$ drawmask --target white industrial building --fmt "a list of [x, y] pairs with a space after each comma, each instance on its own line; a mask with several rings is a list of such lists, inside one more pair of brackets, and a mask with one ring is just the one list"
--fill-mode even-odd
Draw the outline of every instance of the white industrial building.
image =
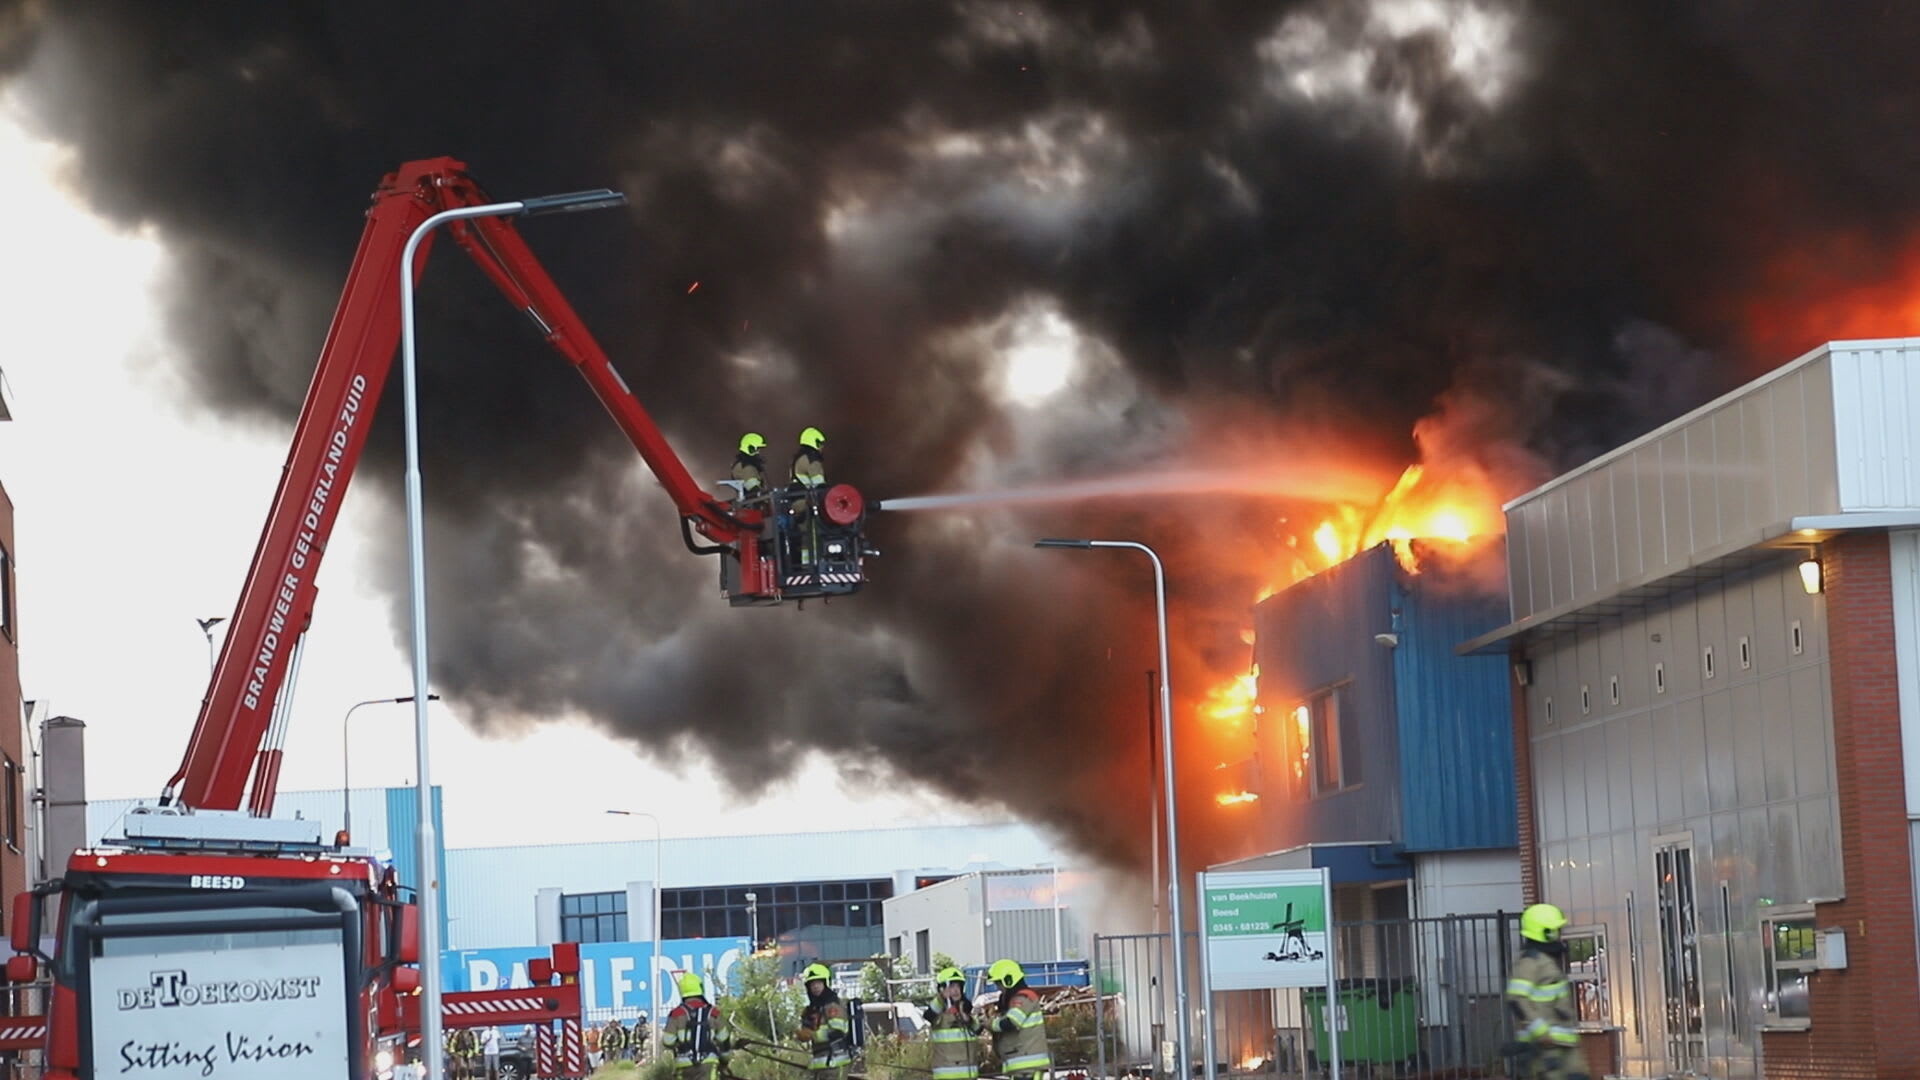
[[[1063, 852], [1042, 833], [1019, 823], [889, 828], [768, 835], [666, 838], [658, 847], [650, 840], [445, 849], [446, 948], [453, 951], [548, 945], [559, 941], [602, 942], [647, 940], [651, 930], [651, 905], [657, 858], [663, 939], [752, 939], [776, 944], [792, 960], [864, 958], [885, 951], [881, 907], [892, 897], [972, 871], [1058, 865]], [[355, 789], [345, 805], [340, 790], [281, 793], [274, 815], [316, 820], [329, 836], [343, 827], [344, 810], [350, 805], [353, 844], [391, 857], [404, 884], [413, 881], [412, 823], [416, 814], [414, 788]], [[87, 813], [88, 842], [118, 834], [120, 821], [138, 799], [90, 802]]]
[[1094, 929], [1082, 915], [1091, 908], [1091, 876], [1055, 866], [1036, 870], [999, 870], [968, 873], [887, 899], [883, 905], [887, 953], [912, 960], [917, 971], [930, 972], [933, 955], [944, 954], [963, 967], [982, 966], [1001, 958], [1035, 961], [1082, 961], [1090, 958]]

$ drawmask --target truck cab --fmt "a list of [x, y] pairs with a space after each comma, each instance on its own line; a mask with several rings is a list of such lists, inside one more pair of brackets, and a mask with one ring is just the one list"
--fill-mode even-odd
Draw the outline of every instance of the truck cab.
[[36, 959], [46, 961], [54, 983], [48, 1013], [48, 1078], [130, 1075], [371, 1079], [392, 995], [417, 986], [417, 928], [412, 907], [397, 900], [391, 877], [368, 855], [324, 848], [315, 823], [256, 818], [237, 813], [135, 813], [128, 817], [125, 838], [74, 853], [60, 882], [52, 957], [40, 956], [39, 904], [24, 896], [15, 908], [13, 980], [38, 975]]

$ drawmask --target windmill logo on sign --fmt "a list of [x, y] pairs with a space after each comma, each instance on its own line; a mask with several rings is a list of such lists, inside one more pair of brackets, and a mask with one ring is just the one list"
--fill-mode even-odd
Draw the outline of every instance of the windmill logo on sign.
[[1283, 920], [1273, 925], [1273, 929], [1282, 933], [1285, 939], [1278, 952], [1267, 952], [1263, 959], [1279, 963], [1308, 962], [1322, 960], [1324, 953], [1311, 947], [1304, 934], [1305, 920], [1293, 918], [1294, 906], [1290, 901], [1286, 906]]

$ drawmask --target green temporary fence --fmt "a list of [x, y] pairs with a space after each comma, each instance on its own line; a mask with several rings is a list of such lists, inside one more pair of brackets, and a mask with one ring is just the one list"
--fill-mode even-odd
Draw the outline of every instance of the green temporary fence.
[[[1370, 980], [1344, 980], [1338, 983], [1335, 1015], [1340, 1037], [1340, 1055], [1343, 1062], [1385, 1064], [1410, 1060], [1417, 1055], [1419, 1042], [1417, 989], [1412, 979], [1374, 979]], [[1331, 1049], [1326, 1022], [1326, 991], [1322, 988], [1306, 988], [1302, 995], [1314, 1046], [1323, 1060]]]

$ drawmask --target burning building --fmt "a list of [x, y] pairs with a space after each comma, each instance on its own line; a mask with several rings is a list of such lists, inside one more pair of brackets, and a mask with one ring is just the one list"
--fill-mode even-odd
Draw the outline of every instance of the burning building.
[[1920, 1057], [1912, 848], [1920, 819], [1920, 544], [1920, 339], [1832, 342], [1508, 504], [1509, 624], [1472, 642], [1470, 651], [1505, 654], [1515, 689], [1522, 875], [1527, 898], [1560, 904], [1574, 921], [1582, 1020], [1633, 1075], [1911, 1076]]

